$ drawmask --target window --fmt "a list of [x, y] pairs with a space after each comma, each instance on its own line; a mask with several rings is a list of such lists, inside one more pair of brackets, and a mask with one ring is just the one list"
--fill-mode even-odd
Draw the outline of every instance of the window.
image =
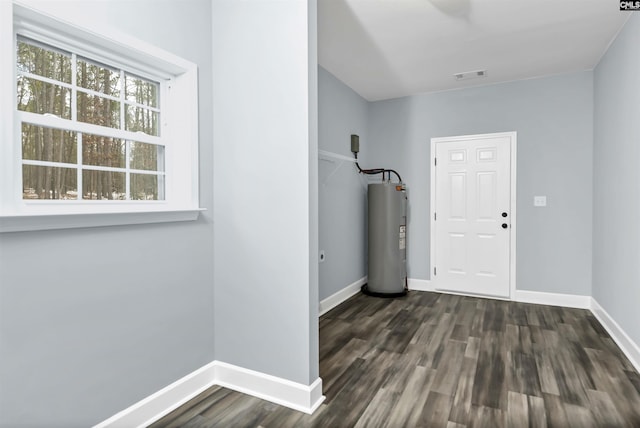
[[[121, 69], [116, 69], [70, 52], [65, 52], [29, 39], [18, 38], [16, 51], [17, 95], [17, 115], [20, 125], [22, 169], [22, 199], [27, 200], [105, 200], [109, 201], [152, 200], [164, 200], [164, 147], [159, 128], [161, 112], [159, 99], [160, 83], [136, 76]], [[64, 119], [51, 122], [49, 118]]]
[[2, 23], [0, 53], [10, 53], [13, 60], [0, 64], [2, 92], [10, 87], [14, 95], [10, 106], [6, 99], [0, 100], [3, 128], [0, 152], [0, 231], [146, 222], [144, 212], [150, 222], [194, 219], [198, 212], [197, 148], [197, 70], [195, 65], [152, 46], [106, 29], [83, 29], [19, 5], [2, 3], [0, 14], [5, 17], [5, 8], [12, 8], [13, 20], [7, 31], [6, 17]]

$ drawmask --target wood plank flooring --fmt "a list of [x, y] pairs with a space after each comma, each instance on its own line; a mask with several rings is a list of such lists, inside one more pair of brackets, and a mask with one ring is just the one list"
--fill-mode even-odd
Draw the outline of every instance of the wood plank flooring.
[[384, 299], [358, 294], [320, 318], [320, 369], [326, 400], [314, 415], [308, 415], [220, 387], [213, 387], [155, 423], [151, 427], [266, 427], [440, 427], [451, 428], [474, 427], [640, 427], [640, 376], [590, 311], [424, 292], [411, 292], [404, 298]]

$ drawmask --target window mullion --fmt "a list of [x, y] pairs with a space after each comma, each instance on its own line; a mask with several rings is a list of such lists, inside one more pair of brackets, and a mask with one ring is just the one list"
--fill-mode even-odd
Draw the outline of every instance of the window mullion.
[[55, 79], [40, 75], [23, 71], [18, 70], [17, 75], [27, 78], [51, 84], [65, 88], [70, 89], [72, 88], [73, 84], [66, 83]]
[[[77, 55], [72, 52], [71, 59], [72, 57], [71, 64], [72, 69], [71, 72], [71, 122], [77, 122]], [[76, 140], [77, 168], [76, 172], [77, 194], [77, 199], [82, 200], [83, 191], [82, 158], [82, 140], [83, 134], [79, 131], [76, 135]]]
[[125, 114], [125, 95], [126, 87], [125, 78], [125, 74], [123, 70], [120, 70], [120, 91], [119, 95], [120, 107], [120, 129], [125, 130], [125, 121], [126, 123]]
[[69, 163], [49, 161], [44, 161], [27, 159], [23, 159], [22, 162], [23, 165], [44, 166], [50, 167], [63, 168], [75, 168], [78, 166], [74, 163]]
[[131, 142], [126, 139], [125, 144], [126, 151], [125, 152], [125, 167], [126, 171], [125, 178], [125, 184], [126, 200], [130, 200], [131, 173], [130, 164], [130, 158]]
[[83, 169], [89, 171], [89, 170], [98, 171], [110, 172], [125, 173], [127, 168], [111, 167], [96, 165], [85, 165], [84, 164]]
[[160, 113], [161, 112], [160, 108], [157, 107], [153, 107], [149, 105], [143, 104], [128, 100], [126, 100], [126, 104], [134, 107], [146, 109], [151, 111]]
[[[126, 126], [126, 113], [125, 109], [126, 87], [126, 77], [124, 72], [121, 68], [120, 73], [120, 125], [122, 130], [125, 130]], [[125, 176], [125, 200], [130, 200], [130, 183], [131, 179], [130, 170], [130, 141], [125, 139], [125, 167], [126, 171]]]
[[78, 195], [78, 199], [82, 200], [83, 190], [83, 173], [82, 164], [83, 160], [82, 158], [83, 152], [82, 148], [83, 148], [82, 138], [83, 140], [83, 135], [80, 131], [77, 135], [77, 179]]
[[125, 131], [117, 128], [111, 128], [79, 121], [65, 119], [52, 115], [47, 115], [23, 111], [16, 111], [15, 113], [18, 117], [20, 121], [36, 125], [60, 129], [121, 139], [125, 140], [128, 139], [151, 144], [160, 145], [164, 144], [160, 136], [152, 136], [142, 132]]
[[72, 55], [72, 59], [71, 63], [72, 69], [71, 73], [72, 73], [71, 79], [72, 83], [71, 90], [71, 117], [72, 121], [77, 121], [77, 56], [74, 52]]
[[95, 96], [103, 98], [114, 101], [121, 101], [121, 99], [119, 96], [117, 97], [107, 94], [106, 93], [93, 90], [80, 87], [78, 87], [78, 91], [79, 91], [91, 96]]

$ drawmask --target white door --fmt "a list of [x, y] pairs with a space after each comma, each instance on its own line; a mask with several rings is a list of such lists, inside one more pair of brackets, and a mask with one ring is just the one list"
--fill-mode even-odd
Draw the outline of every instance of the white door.
[[432, 265], [434, 269], [433, 282], [437, 290], [510, 298], [511, 239], [514, 211], [512, 207], [511, 184], [512, 140], [515, 145], [515, 133], [503, 133], [472, 136], [432, 139], [432, 149], [435, 154], [432, 190], [432, 215], [432, 232]]

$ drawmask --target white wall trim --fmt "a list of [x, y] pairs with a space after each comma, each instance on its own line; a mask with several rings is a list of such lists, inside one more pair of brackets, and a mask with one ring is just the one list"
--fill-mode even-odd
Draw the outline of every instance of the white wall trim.
[[196, 209], [174, 210], [158, 210], [131, 212], [113, 212], [91, 213], [59, 214], [15, 215], [0, 215], [0, 233], [27, 231], [96, 227], [126, 225], [189, 221], [197, 220], [199, 213], [207, 210], [201, 207]]
[[634, 342], [620, 326], [596, 300], [592, 296], [591, 301], [591, 311], [598, 320], [627, 357], [638, 372], [640, 372], [640, 346]]
[[587, 309], [591, 309], [591, 296], [553, 293], [542, 292], [522, 290], [516, 290], [513, 300], [518, 302], [568, 307], [574, 308]]
[[96, 428], [143, 428], [164, 416], [212, 386], [216, 385], [215, 368], [217, 361], [213, 361], [138, 402], [93, 427]]
[[348, 285], [344, 288], [324, 299], [319, 303], [319, 316], [323, 315], [332, 309], [345, 301], [359, 292], [361, 288], [367, 281], [367, 276], [365, 276]]
[[318, 408], [325, 398], [322, 394], [322, 379], [318, 378], [310, 385], [305, 385], [270, 375], [218, 361], [213, 361], [138, 402], [93, 427], [95, 428], [143, 428], [158, 420], [212, 386], [218, 385], [306, 413], [311, 414]]
[[325, 398], [322, 394], [322, 381], [319, 377], [310, 385], [305, 385], [259, 372], [247, 369], [222, 362], [216, 362], [216, 384], [240, 392], [247, 394], [306, 413], [311, 414], [317, 409]]
[[[541, 292], [522, 290], [516, 290], [512, 301], [527, 303], [551, 305], [552, 306], [560, 306], [585, 309], [591, 309], [591, 296], [562, 294]], [[442, 289], [436, 288], [434, 282], [428, 280], [408, 278], [409, 290], [418, 291], [436, 292], [439, 293], [500, 300], [511, 300], [506, 298], [486, 295], [478, 295], [467, 293], [463, 293]]]
[[426, 291], [431, 292], [436, 291], [431, 284], [431, 280], [416, 279], [412, 278], [408, 278], [408, 286], [409, 290], [414, 291]]

